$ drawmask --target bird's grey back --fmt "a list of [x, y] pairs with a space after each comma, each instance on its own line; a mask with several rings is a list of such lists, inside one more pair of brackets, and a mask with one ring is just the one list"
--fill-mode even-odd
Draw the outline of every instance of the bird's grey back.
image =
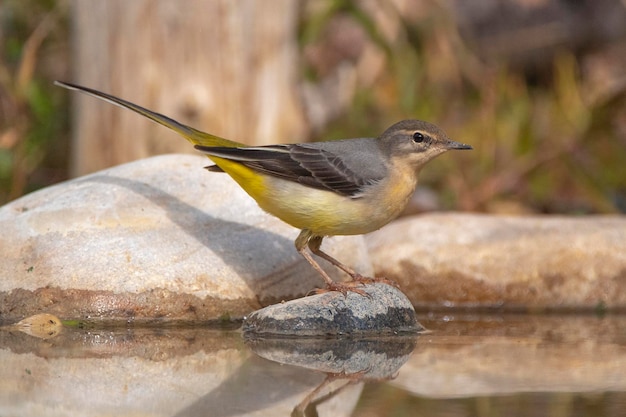
[[387, 173], [388, 166], [377, 140], [373, 138], [359, 138], [355, 139], [349, 139], [319, 142], [314, 142], [301, 144], [300, 146], [316, 149], [322, 149], [339, 157], [347, 168], [358, 176], [365, 182], [375, 182], [385, 177]]

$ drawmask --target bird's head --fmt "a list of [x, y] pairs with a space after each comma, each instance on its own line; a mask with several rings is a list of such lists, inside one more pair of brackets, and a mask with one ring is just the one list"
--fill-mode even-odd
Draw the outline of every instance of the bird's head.
[[435, 125], [430, 123], [418, 120], [403, 120], [389, 127], [379, 138], [380, 144], [383, 150], [392, 160], [397, 161], [405, 162], [417, 169], [421, 168], [425, 164], [439, 155], [449, 150], [471, 150], [472, 146], [453, 141], [441, 129]]

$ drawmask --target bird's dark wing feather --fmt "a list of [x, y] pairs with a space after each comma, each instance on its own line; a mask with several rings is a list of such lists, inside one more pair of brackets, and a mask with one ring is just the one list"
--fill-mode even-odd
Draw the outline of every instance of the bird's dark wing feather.
[[364, 186], [371, 184], [382, 178], [360, 175], [355, 169], [351, 169], [343, 158], [334, 153], [319, 146], [307, 146], [307, 144], [291, 144], [241, 148], [196, 146], [197, 149], [213, 156], [236, 161], [258, 172], [299, 183], [314, 188], [332, 191], [345, 196], [356, 197], [362, 192]]
[[300, 166], [308, 172], [308, 175], [301, 177], [299, 182], [315, 187], [319, 184], [324, 186], [320, 188], [326, 188], [338, 193], [349, 196], [353, 196], [359, 194], [364, 186], [373, 183], [372, 179], [359, 176], [359, 173], [352, 170], [346, 165], [341, 157], [324, 149], [304, 147], [303, 146], [293, 145], [290, 150], [290, 155], [293, 161], [297, 161]]

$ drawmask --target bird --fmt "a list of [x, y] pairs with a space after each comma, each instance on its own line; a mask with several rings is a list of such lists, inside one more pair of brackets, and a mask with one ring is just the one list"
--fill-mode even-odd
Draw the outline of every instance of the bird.
[[[365, 295], [360, 286], [383, 279], [365, 277], [320, 249], [325, 237], [340, 235], [362, 235], [378, 230], [401, 214], [415, 190], [420, 172], [426, 163], [449, 150], [471, 150], [472, 146], [451, 140], [444, 131], [434, 124], [419, 120], [402, 120], [392, 125], [376, 138], [361, 138], [316, 142], [250, 146], [197, 130], [166, 116], [112, 95], [90, 88], [67, 82], [55, 81], [55, 85], [86, 94], [133, 111], [176, 132], [194, 145], [195, 149], [205, 154], [215, 164], [207, 167], [210, 172], [226, 172], [250, 195], [263, 210], [301, 231], [294, 241], [297, 252], [319, 273], [326, 285], [326, 291], [354, 292]], [[334, 281], [311, 255], [319, 257], [346, 273], [351, 279], [343, 282]]]

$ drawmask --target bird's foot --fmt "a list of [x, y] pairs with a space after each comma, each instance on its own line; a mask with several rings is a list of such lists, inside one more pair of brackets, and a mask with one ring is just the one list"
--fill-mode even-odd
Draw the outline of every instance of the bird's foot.
[[335, 291], [341, 292], [345, 296], [347, 296], [348, 292], [353, 292], [366, 297], [370, 297], [370, 295], [361, 289], [357, 288], [364, 286], [366, 283], [354, 280], [346, 282], [332, 282], [327, 284], [326, 288], [314, 290], [314, 294], [320, 294], [328, 292]]
[[372, 278], [370, 277], [366, 277], [357, 273], [352, 278], [352, 282], [359, 283], [363, 285], [378, 283], [381, 283], [389, 285], [399, 289], [399, 285], [394, 281], [390, 279], [383, 277], [376, 277]]
[[370, 295], [363, 290], [359, 288], [368, 285], [376, 283], [381, 283], [389, 285], [399, 289], [399, 285], [395, 281], [382, 277], [373, 277], [375, 278], [366, 277], [357, 273], [352, 276], [350, 281], [344, 282], [332, 282], [327, 284], [326, 288], [318, 289], [312, 291], [313, 294], [320, 294], [332, 291], [336, 291], [340, 292], [345, 296], [347, 296], [348, 292], [353, 292], [363, 296], [370, 297]]

